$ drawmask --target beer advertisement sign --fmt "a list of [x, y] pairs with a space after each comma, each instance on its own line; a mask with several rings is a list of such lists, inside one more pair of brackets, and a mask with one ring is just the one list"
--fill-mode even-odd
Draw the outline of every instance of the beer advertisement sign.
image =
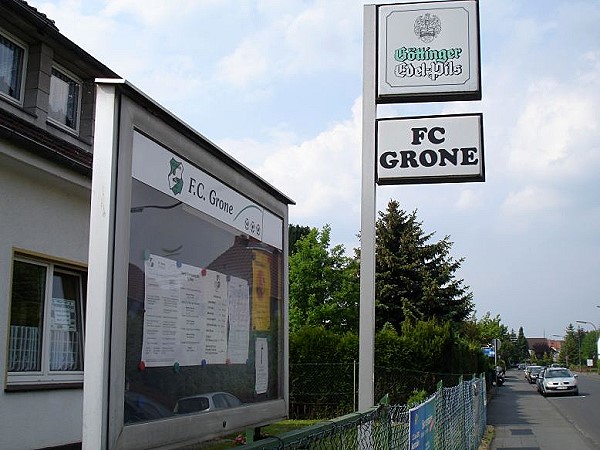
[[379, 31], [377, 49], [378, 72], [377, 81], [377, 101], [381, 103], [459, 100], [481, 100], [479, 32], [478, 5], [477, 0], [458, 0], [454, 1], [381, 5], [378, 10]]

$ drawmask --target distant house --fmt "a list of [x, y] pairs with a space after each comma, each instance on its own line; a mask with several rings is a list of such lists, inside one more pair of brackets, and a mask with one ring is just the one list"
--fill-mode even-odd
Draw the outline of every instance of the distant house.
[[527, 338], [528, 345], [530, 356], [535, 356], [539, 358], [543, 357], [544, 354], [550, 353], [551, 357], [553, 361], [557, 361], [560, 351], [561, 345], [563, 341], [559, 340], [553, 340], [545, 338]]
[[83, 365], [83, 338], [89, 225], [95, 90], [94, 78], [118, 76], [61, 34], [53, 21], [22, 0], [1, 0], [0, 5], [0, 261], [0, 337], [0, 365], [4, 386], [0, 394], [0, 449], [25, 449], [62, 446], [81, 441]]

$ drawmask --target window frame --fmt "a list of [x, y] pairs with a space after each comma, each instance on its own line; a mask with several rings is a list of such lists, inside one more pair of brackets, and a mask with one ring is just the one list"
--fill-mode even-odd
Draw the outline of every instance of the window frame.
[[23, 55], [21, 65], [21, 69], [19, 87], [19, 93], [18, 98], [4, 92], [0, 91], [0, 98], [1, 98], [14, 103], [22, 107], [24, 101], [25, 89], [26, 84], [25, 83], [27, 74], [28, 52], [28, 46], [23, 42], [4, 30], [0, 28], [0, 36], [14, 45], [23, 50]]
[[[14, 271], [15, 262], [20, 262], [45, 268], [45, 282], [42, 302], [41, 337], [39, 345], [40, 349], [40, 370], [19, 372], [9, 371], [10, 365], [10, 353], [7, 352], [6, 360], [7, 364], [5, 390], [47, 389], [69, 387], [81, 387], [83, 382], [84, 366], [85, 328], [86, 293], [87, 285], [87, 271], [85, 267], [74, 263], [15, 252], [12, 259], [10, 283], [10, 306], [7, 320], [8, 324], [8, 346], [10, 346], [10, 333], [12, 310]], [[51, 370], [51, 325], [50, 327], [53, 292], [53, 282], [55, 274], [64, 274], [77, 277], [78, 297], [76, 307], [77, 330], [82, 334], [79, 339], [81, 370]]]
[[[83, 81], [71, 72], [59, 65], [53, 63], [50, 76], [50, 90], [48, 100], [48, 114], [47, 118], [48, 122], [62, 129], [75, 134], [79, 134], [81, 115], [82, 94], [83, 86]], [[60, 78], [54, 74], [56, 72], [63, 77], [77, 84], [78, 88], [77, 97], [77, 108], [73, 120], [75, 125], [72, 127], [64, 123], [60, 120], [51, 116], [51, 101], [52, 83], [54, 78]], [[63, 78], [62, 81], [66, 81]]]

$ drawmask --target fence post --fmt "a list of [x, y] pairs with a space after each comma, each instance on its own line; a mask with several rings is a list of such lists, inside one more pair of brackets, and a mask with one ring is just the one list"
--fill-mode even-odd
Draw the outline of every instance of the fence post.
[[436, 450], [444, 450], [445, 432], [445, 426], [442, 422], [443, 420], [445, 424], [445, 400], [443, 397], [443, 382], [441, 379], [437, 384], [436, 390], [435, 421], [435, 436], [434, 441]]

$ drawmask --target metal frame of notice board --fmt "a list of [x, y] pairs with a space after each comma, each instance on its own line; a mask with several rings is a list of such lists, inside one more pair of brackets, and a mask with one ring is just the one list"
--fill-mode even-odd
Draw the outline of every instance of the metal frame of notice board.
[[288, 205], [295, 203], [124, 80], [97, 79], [96, 116], [91, 211], [83, 411], [83, 449], [156, 448], [185, 445], [243, 429], [265, 425], [288, 416], [288, 286], [287, 281]]

